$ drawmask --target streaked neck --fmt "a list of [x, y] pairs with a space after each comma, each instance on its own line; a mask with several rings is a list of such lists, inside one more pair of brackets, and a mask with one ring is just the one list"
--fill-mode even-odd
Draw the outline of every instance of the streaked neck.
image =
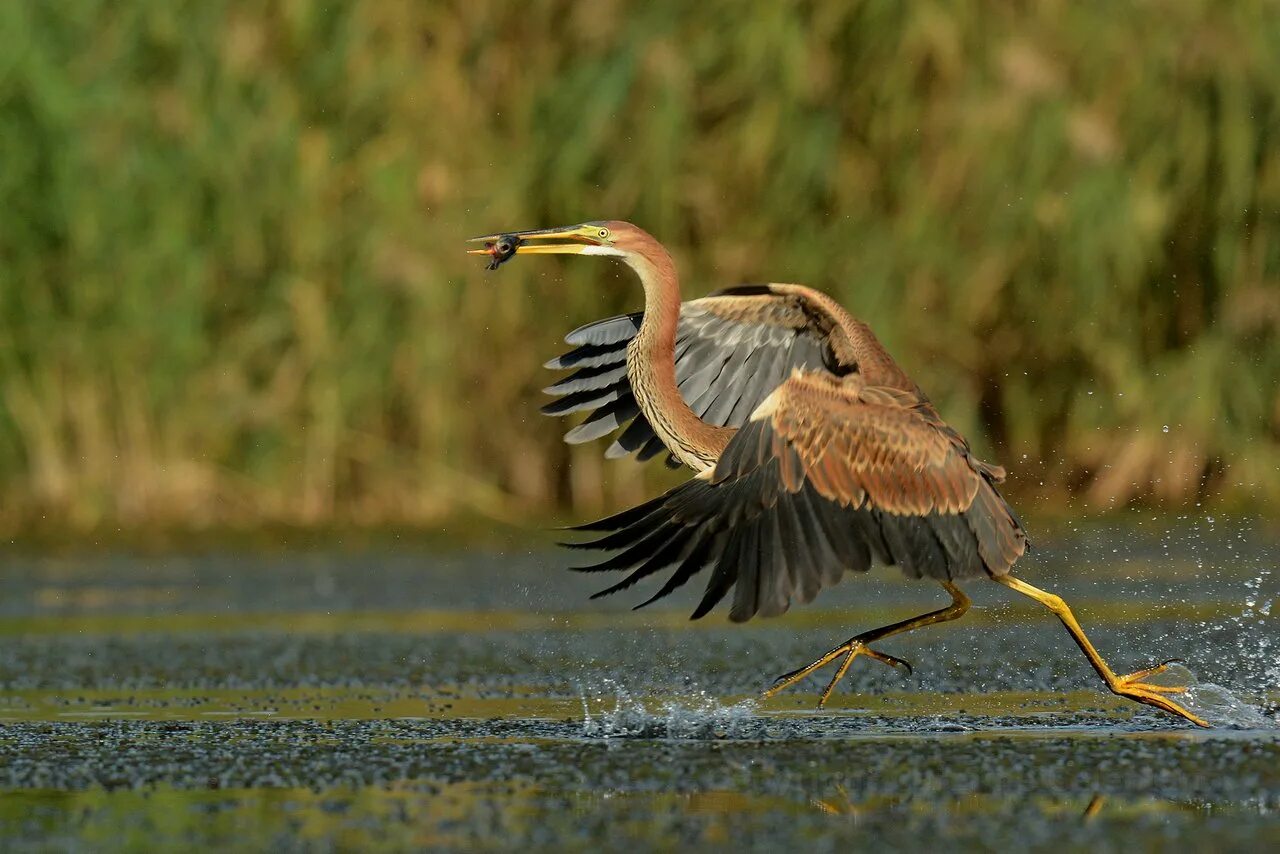
[[642, 251], [625, 253], [624, 259], [640, 278], [645, 291], [645, 310], [640, 330], [627, 349], [627, 370], [633, 394], [650, 425], [678, 460], [697, 471], [702, 471], [714, 466], [734, 430], [709, 424], [701, 419], [686, 403], [677, 385], [674, 355], [681, 300], [677, 274], [671, 257], [657, 240]]

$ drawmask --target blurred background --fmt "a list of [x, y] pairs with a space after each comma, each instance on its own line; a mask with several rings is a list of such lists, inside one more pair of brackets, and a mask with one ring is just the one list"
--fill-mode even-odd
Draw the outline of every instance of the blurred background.
[[1273, 2], [770, 2], [577, 2], [84, 0], [78, 3], [0, 3], [0, 530], [129, 531], [294, 525], [463, 529], [464, 521], [529, 525], [633, 502], [674, 479], [659, 466], [602, 460], [603, 444], [569, 448], [559, 441], [565, 425], [537, 415], [550, 374], [540, 368], [572, 327], [643, 303], [631, 276], [599, 259], [526, 259], [489, 274], [462, 241], [480, 233], [616, 217], [641, 224], [673, 250], [689, 297], [740, 282], [799, 281], [830, 292], [871, 324], [953, 424], [1010, 471], [1009, 492], [1031, 518], [1064, 518], [1132, 507], [1262, 514], [1280, 507], [1280, 11]]

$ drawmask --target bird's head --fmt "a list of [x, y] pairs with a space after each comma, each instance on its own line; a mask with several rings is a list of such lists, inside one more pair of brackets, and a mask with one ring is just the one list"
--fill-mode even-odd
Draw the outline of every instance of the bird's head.
[[593, 221], [577, 225], [486, 235], [473, 238], [468, 242], [486, 244], [485, 248], [469, 250], [469, 254], [488, 255], [494, 259], [490, 266], [494, 268], [517, 254], [574, 254], [618, 257], [628, 261], [645, 256], [657, 242], [639, 227], [623, 221]]

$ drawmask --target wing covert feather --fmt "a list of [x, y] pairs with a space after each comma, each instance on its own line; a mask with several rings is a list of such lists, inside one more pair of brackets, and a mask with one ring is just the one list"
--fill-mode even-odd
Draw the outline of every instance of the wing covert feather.
[[[682, 304], [674, 352], [677, 380], [683, 398], [702, 419], [717, 426], [740, 426], [769, 393], [796, 368], [817, 368], [832, 363], [831, 326], [817, 321], [807, 309], [804, 295], [773, 292], [780, 285], [736, 287]], [[563, 415], [586, 410], [591, 429], [570, 431], [565, 440], [574, 444], [621, 431], [605, 453], [610, 459], [636, 453], [639, 460], [655, 456], [663, 445], [645, 418], [631, 411], [634, 400], [626, 368], [626, 348], [640, 328], [644, 314], [639, 312], [593, 322], [573, 331], [564, 339], [574, 348], [546, 363], [546, 368], [576, 370], [544, 390], [559, 399], [543, 407], [544, 414]], [[631, 414], [609, 430], [599, 410]]]
[[712, 569], [694, 618], [701, 617], [732, 592], [729, 616], [734, 621], [781, 614], [796, 600], [806, 603], [849, 572], [866, 573], [875, 563], [897, 565], [908, 576], [952, 581], [1006, 573], [1027, 547], [1025, 533], [982, 464], [971, 459], [967, 445], [937, 417], [927, 402], [899, 388], [867, 386], [860, 376], [797, 371], [769, 395], [730, 440], [715, 468], [628, 514], [589, 527], [612, 533], [583, 547], [620, 551], [596, 568], [632, 570], [633, 576], [611, 589], [620, 589], [670, 563], [672, 555], [686, 556], [673, 577], [651, 600], [660, 598], [704, 568]]

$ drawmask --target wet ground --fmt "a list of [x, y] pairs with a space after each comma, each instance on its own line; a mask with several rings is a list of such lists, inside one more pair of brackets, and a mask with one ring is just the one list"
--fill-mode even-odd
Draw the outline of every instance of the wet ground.
[[691, 625], [695, 589], [665, 608], [629, 611], [643, 591], [598, 604], [586, 601], [597, 579], [562, 571], [570, 557], [553, 552], [440, 556], [411, 548], [267, 556], [226, 553], [188, 557], [6, 558], [0, 568], [0, 838], [4, 850], [237, 847], [312, 850], [398, 848], [585, 850], [603, 846], [845, 850], [850, 844], [1032, 849], [1251, 850], [1280, 845], [1280, 651], [1280, 545], [1265, 536], [1217, 535], [1202, 524], [1136, 532], [1092, 531], [1047, 544], [1024, 565], [1025, 578], [1063, 594], [1118, 671], [1180, 655], [1191, 705], [1216, 724], [1207, 731], [1108, 695], [1057, 622], [1039, 606], [993, 584], [969, 585], [977, 605], [962, 621], [883, 642], [880, 647], [915, 664], [912, 676], [860, 659], [825, 713], [812, 710], [823, 676], [767, 702], [757, 696], [772, 679], [856, 632], [946, 604], [941, 590], [885, 573], [852, 580], [783, 618], [733, 627], [718, 613]]

